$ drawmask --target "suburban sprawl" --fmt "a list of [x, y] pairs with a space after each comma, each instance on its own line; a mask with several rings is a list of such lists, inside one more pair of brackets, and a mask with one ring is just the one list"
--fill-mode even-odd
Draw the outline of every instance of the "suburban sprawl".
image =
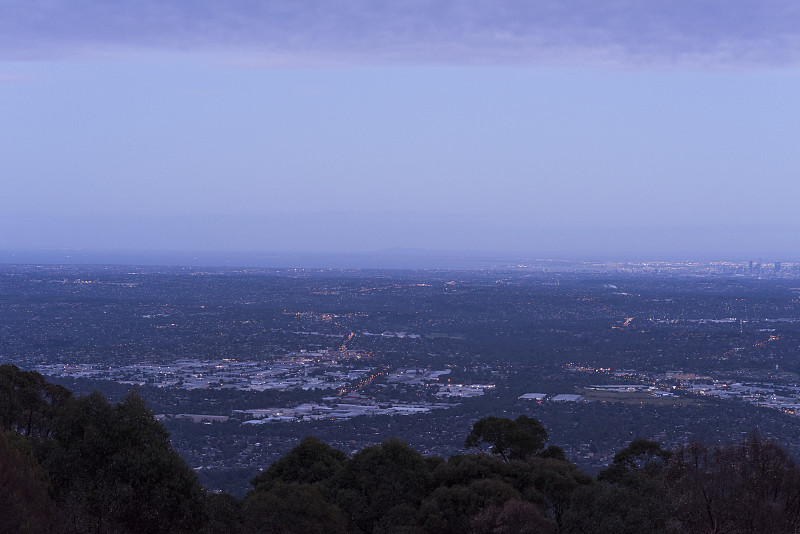
[[541, 420], [570, 459], [591, 473], [606, 467], [617, 451], [638, 436], [672, 447], [697, 439], [726, 444], [753, 430], [790, 445], [800, 443], [800, 266], [783, 262], [643, 263], [531, 261], [477, 270], [204, 269], [195, 267], [159, 267], [10, 265], [0, 266], [0, 361], [36, 371], [80, 394], [99, 390], [114, 401], [135, 388], [170, 432], [172, 443], [208, 487], [243, 493], [242, 481], [283, 455], [307, 435], [314, 435], [349, 454], [396, 435], [424, 454], [448, 456], [464, 452], [464, 429], [486, 414], [512, 418], [524, 413]]

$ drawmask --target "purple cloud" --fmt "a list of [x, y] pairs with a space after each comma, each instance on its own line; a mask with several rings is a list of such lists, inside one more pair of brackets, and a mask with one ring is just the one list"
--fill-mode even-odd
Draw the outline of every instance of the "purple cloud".
[[0, 59], [46, 59], [118, 54], [130, 51], [204, 52], [235, 54], [255, 63], [444, 63], [573, 64], [643, 66], [790, 66], [800, 62], [800, 2], [784, 0], [574, 0], [470, 0], [344, 0], [200, 1], [139, 0], [132, 2], [100, 0], [5, 0], [0, 7]]

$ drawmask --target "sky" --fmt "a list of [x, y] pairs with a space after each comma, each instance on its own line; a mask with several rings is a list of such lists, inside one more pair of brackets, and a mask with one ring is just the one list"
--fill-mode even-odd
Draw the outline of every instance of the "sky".
[[800, 3], [793, 1], [692, 0], [688, 1], [442, 0], [198, 1], [0, 0], [0, 250], [70, 250], [355, 253], [385, 250], [488, 251], [529, 256], [800, 260]]

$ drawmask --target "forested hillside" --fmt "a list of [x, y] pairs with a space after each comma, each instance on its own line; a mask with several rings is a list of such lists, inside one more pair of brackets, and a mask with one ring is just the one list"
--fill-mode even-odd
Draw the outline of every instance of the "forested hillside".
[[252, 489], [242, 501], [229, 495], [206, 492], [171, 445], [167, 433], [135, 391], [113, 405], [98, 393], [75, 398], [66, 388], [48, 383], [40, 374], [2, 364], [0, 374], [0, 532], [107, 533], [230, 533], [391, 533], [700, 533], [704, 532], [791, 533], [800, 528], [800, 469], [780, 445], [751, 434], [743, 443], [723, 446], [694, 442], [668, 452], [652, 441], [633, 440], [598, 477], [591, 477], [566, 460], [559, 447], [547, 444], [547, 432], [538, 420], [523, 415], [514, 420], [486, 416], [464, 432], [465, 445], [476, 452], [447, 458], [426, 457], [394, 438], [349, 456], [310, 436], [252, 481]]

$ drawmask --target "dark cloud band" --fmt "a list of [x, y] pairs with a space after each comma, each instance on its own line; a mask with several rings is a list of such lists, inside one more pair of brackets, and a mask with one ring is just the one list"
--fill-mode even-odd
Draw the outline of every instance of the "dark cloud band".
[[5, 0], [0, 7], [0, 59], [45, 59], [116, 53], [128, 50], [183, 51], [237, 53], [266, 62], [351, 63], [431, 62], [436, 63], [545, 63], [646, 65], [659, 66], [710, 65], [725, 66], [792, 65], [800, 62], [800, 2], [780, 0], [610, 0], [543, 0], [533, 1], [511, 0], [460, 1], [444, 0], [285, 0], [169, 1], [139, 0], [135, 2], [88, 0]]

